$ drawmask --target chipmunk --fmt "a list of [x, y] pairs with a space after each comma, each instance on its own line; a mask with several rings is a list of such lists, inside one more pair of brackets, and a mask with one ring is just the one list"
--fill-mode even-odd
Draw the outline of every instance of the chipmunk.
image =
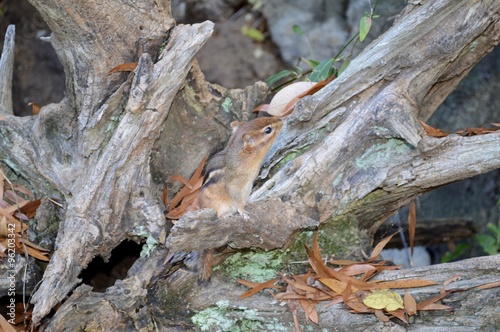
[[[231, 123], [233, 132], [225, 149], [214, 155], [207, 164], [204, 182], [194, 205], [198, 208], [211, 208], [217, 211], [217, 217], [223, 217], [237, 212], [245, 219], [249, 219], [249, 215], [245, 210], [245, 205], [251, 193], [253, 182], [258, 175], [265, 156], [278, 136], [283, 124], [282, 120], [276, 117], [264, 117], [252, 120], [246, 123], [236, 122]], [[203, 283], [210, 280], [212, 269], [212, 250], [208, 249], [201, 252], [198, 262], [199, 281]]]

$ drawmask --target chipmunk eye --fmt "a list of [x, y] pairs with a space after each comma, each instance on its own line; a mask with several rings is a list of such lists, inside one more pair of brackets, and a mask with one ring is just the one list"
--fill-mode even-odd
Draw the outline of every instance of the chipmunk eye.
[[269, 126], [265, 128], [264, 131], [266, 134], [270, 134], [272, 131], [272, 127]]

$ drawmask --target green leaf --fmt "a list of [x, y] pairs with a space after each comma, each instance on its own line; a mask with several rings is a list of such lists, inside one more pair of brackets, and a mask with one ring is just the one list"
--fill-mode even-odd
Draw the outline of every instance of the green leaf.
[[304, 36], [305, 35], [304, 31], [300, 28], [300, 26], [295, 24], [294, 26], [293, 24], [293, 32], [301, 36]]
[[485, 252], [490, 255], [494, 255], [498, 253], [499, 249], [496, 244], [495, 242], [496, 242], [494, 238], [492, 236], [484, 234], [478, 234], [480, 235], [476, 235], [476, 239], [484, 251]]
[[342, 64], [339, 70], [338, 75], [340, 76], [344, 70], [348, 67], [350, 63], [350, 59], [346, 59]]
[[372, 20], [368, 15], [367, 17], [366, 15], [362, 17], [360, 21], [359, 38], [360, 42], [364, 42], [363, 41], [366, 37], [371, 27], [372, 21]]
[[302, 60], [303, 61], [312, 68], [314, 69], [314, 68], [318, 66], [320, 62], [316, 60], [312, 59], [309, 59], [301, 58]]
[[488, 229], [493, 233], [496, 238], [500, 238], [500, 228], [499, 228], [493, 224], [492, 223], [488, 223], [487, 226]]
[[330, 58], [319, 63], [314, 69], [310, 75], [309, 79], [313, 82], [318, 82], [323, 80], [329, 77], [330, 73], [330, 70], [333, 64], [334, 60], [333, 58]]
[[252, 27], [242, 26], [241, 30], [242, 34], [248, 37], [253, 40], [257, 41], [258, 42], [263, 42], [265, 38], [264, 34], [259, 30], [255, 28]]
[[270, 87], [283, 79], [287, 78], [294, 79], [298, 77], [298, 75], [295, 71], [289, 70], [284, 70], [276, 74], [272, 75], [266, 79], [265, 83]]
[[469, 243], [460, 243], [455, 247], [455, 251], [453, 252], [446, 252], [440, 260], [441, 263], [445, 263], [454, 261], [458, 259], [465, 254], [467, 250], [471, 249], [471, 244]]

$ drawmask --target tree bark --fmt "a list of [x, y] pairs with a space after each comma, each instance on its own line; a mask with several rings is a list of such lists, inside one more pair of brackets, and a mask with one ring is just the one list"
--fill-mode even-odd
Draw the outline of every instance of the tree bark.
[[[500, 168], [500, 133], [469, 137], [453, 135], [443, 138], [428, 137], [417, 120], [426, 120], [473, 66], [500, 41], [499, 1], [427, 1], [420, 5], [409, 4], [391, 29], [368, 46], [339, 77], [315, 95], [303, 98], [287, 121], [262, 175], [273, 174], [253, 192], [249, 206], [252, 221], [239, 230], [242, 220], [237, 216], [220, 221], [209, 210], [190, 214], [178, 221], [169, 234], [159, 198], [159, 185], [153, 182], [152, 165], [165, 167], [164, 178], [179, 169], [191, 170], [197, 165], [193, 157], [172, 158], [163, 165], [149, 159], [163, 128], [181, 120], [184, 126], [201, 118], [210, 123], [214, 141], [198, 146], [201, 134], [171, 136], [164, 153], [177, 156], [182, 150], [202, 155], [219, 143], [228, 132], [218, 124], [228, 124], [233, 115], [209, 117], [200, 110], [223, 113], [224, 103], [231, 100], [234, 112], [264, 99], [265, 89], [259, 84], [245, 90], [230, 91], [206, 83], [192, 59], [211, 33], [214, 25], [209, 22], [188, 26], [175, 26], [167, 1], [143, 1], [138, 4], [119, 1], [30, 0], [52, 29], [51, 41], [65, 69], [67, 90], [63, 102], [43, 107], [37, 117], [14, 118], [8, 104], [0, 104], [0, 155], [4, 163], [31, 184], [37, 194], [55, 197], [64, 202], [64, 218], [61, 222], [55, 250], [39, 288], [33, 295], [33, 322], [39, 324], [59, 302], [65, 301], [45, 327], [52, 331], [93, 329], [113, 331], [167, 329], [187, 322], [190, 312], [213, 304], [222, 299], [230, 299], [231, 303], [257, 309], [269, 319], [276, 318], [285, 325], [291, 323], [291, 315], [282, 315], [284, 308], [273, 306], [274, 316], [268, 308], [269, 297], [261, 296], [246, 300], [235, 300], [235, 294], [243, 289], [216, 277], [210, 287], [195, 287], [195, 274], [180, 266], [189, 264], [190, 256], [186, 251], [223, 247], [225, 254], [248, 248], [285, 249], [302, 230], [321, 226], [322, 230], [335, 229], [346, 222], [355, 226], [365, 247], [380, 224], [412, 198], [444, 184]], [[147, 256], [141, 257], [128, 272], [128, 278], [115, 284], [102, 294], [92, 293], [87, 285], [78, 286], [80, 273], [95, 256], [107, 257], [113, 248], [127, 238], [152, 241], [157, 247]], [[138, 60], [138, 66], [132, 74], [107, 74], [115, 65]], [[490, 266], [484, 270], [488, 280], [499, 280], [498, 272]], [[495, 318], [486, 314], [480, 326], [494, 326]], [[498, 255], [469, 264], [498, 263]], [[320, 327], [330, 325], [329, 313], [321, 316]], [[443, 279], [457, 272], [458, 264], [443, 274]], [[429, 314], [435, 327], [439, 322], [439, 314]], [[437, 266], [424, 271], [430, 274], [447, 267]], [[387, 277], [402, 276], [409, 272], [397, 272]], [[478, 301], [489, 295], [479, 292]]]

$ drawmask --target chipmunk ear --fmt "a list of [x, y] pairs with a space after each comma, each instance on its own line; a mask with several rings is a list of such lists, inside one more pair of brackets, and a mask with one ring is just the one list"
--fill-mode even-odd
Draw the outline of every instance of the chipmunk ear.
[[233, 133], [244, 124], [243, 122], [235, 121], [231, 122], [230, 124]]

